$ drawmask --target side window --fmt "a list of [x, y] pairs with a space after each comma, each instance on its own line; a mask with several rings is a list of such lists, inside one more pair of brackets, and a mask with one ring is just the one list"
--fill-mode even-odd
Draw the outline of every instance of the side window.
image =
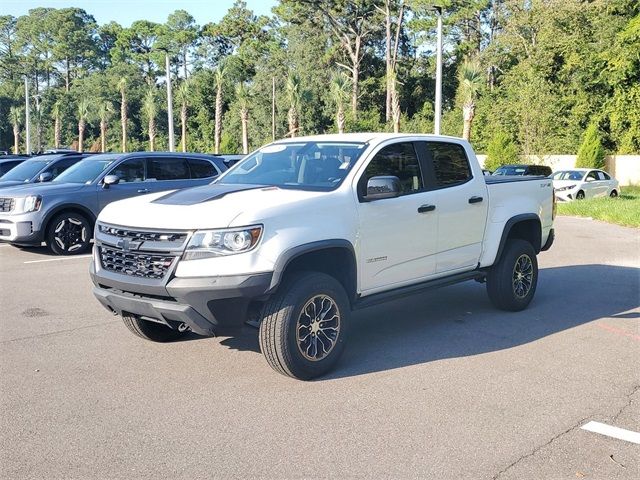
[[191, 178], [197, 179], [213, 177], [219, 175], [216, 169], [211, 162], [201, 159], [189, 159], [188, 161], [191, 174]]
[[427, 148], [432, 157], [435, 174], [435, 179], [437, 186], [444, 187], [464, 183], [473, 177], [468, 160], [463, 147], [457, 144], [438, 142], [427, 142]]
[[171, 180], [187, 179], [191, 178], [188, 165], [185, 159], [165, 157], [152, 157], [147, 159], [148, 161], [148, 170], [147, 179], [160, 181]]
[[81, 159], [77, 158], [67, 158], [54, 163], [54, 164], [49, 166], [45, 171], [51, 173], [54, 179], [60, 174], [68, 168], [76, 163]]
[[144, 181], [144, 159], [140, 158], [136, 159], [131, 159], [123, 162], [114, 167], [109, 174], [116, 175], [120, 178], [120, 183], [127, 183], [140, 182]]
[[600, 171], [598, 171], [596, 172], [599, 180], [606, 180], [606, 176], [605, 176], [604, 172]]
[[365, 193], [368, 180], [373, 177], [378, 176], [395, 176], [399, 178], [401, 185], [401, 194], [403, 195], [417, 192], [423, 188], [423, 182], [421, 170], [413, 143], [409, 142], [398, 143], [382, 148], [371, 161], [366, 168], [364, 173], [359, 182], [359, 187], [361, 195]]
[[610, 175], [605, 172], [599, 172], [604, 178], [606, 180], [611, 180], [611, 179]]
[[588, 181], [597, 181], [598, 179], [597, 172], [595, 171], [590, 171], [587, 176], [586, 179]]

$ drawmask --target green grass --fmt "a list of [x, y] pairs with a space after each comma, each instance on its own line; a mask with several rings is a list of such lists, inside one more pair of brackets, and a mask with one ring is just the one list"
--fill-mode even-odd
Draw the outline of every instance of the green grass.
[[622, 193], [618, 198], [603, 197], [586, 200], [558, 203], [558, 212], [560, 215], [583, 216], [621, 225], [635, 227], [640, 227], [640, 187], [637, 186], [633, 187], [621, 187]]

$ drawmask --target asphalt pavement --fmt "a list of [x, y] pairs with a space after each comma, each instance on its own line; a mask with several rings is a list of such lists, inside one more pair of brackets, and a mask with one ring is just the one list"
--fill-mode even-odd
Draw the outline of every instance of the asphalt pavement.
[[300, 382], [280, 375], [269, 368], [259, 352], [256, 331], [250, 327], [233, 337], [204, 338], [193, 336], [173, 344], [154, 344], [130, 335], [120, 320], [104, 310], [92, 296], [87, 257], [64, 258], [49, 256], [43, 248], [23, 250], [0, 244], [0, 479], [396, 478], [401, 479], [640, 479], [640, 445], [582, 429], [590, 420], [640, 433], [640, 231], [585, 219], [559, 217], [555, 246], [539, 256], [540, 272], [537, 294], [529, 309], [519, 313], [498, 312], [490, 305], [483, 285], [472, 281], [360, 311], [353, 317], [352, 336], [336, 372], [314, 382]]

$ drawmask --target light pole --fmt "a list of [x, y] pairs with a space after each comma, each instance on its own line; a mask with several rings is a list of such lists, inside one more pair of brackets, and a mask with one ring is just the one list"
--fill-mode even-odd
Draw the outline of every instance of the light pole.
[[174, 153], [175, 149], [174, 131], [173, 116], [173, 106], [172, 95], [171, 78], [170, 67], [169, 54], [168, 50], [164, 50], [165, 54], [166, 86], [167, 84], [167, 106], [168, 124], [169, 146], [169, 151]]
[[30, 115], [29, 96], [28, 78], [25, 74], [24, 86], [25, 84], [25, 115], [26, 137], [26, 153], [29, 154], [31, 150], [30, 127]]
[[440, 134], [440, 125], [442, 105], [442, 7], [438, 6], [432, 6], [433, 10], [436, 12], [437, 18], [437, 36], [436, 57], [437, 55], [436, 64], [436, 75], [435, 98], [434, 132], [437, 136]]

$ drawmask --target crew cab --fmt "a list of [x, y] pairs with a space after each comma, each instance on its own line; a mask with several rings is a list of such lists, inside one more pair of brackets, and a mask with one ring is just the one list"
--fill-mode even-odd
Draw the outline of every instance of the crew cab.
[[423, 290], [468, 280], [486, 282], [489, 297], [497, 308], [513, 311], [523, 310], [533, 298], [538, 280], [537, 254], [553, 243], [554, 194], [550, 179], [531, 177], [485, 177], [469, 143], [459, 138], [428, 135], [365, 133], [303, 137], [277, 141], [250, 154], [210, 185], [178, 191], [157, 193], [113, 203], [105, 208], [97, 219], [91, 271], [95, 296], [105, 308], [121, 316], [131, 332], [150, 341], [165, 342], [179, 338], [189, 331], [205, 336], [246, 322], [259, 326], [260, 345], [267, 362], [279, 373], [301, 379], [316, 378], [332, 369], [344, 348], [352, 310]]
[[[38, 183], [12, 187], [0, 190], [0, 241], [20, 246], [39, 245], [44, 241], [54, 254], [73, 255], [85, 252], [89, 249], [96, 217], [101, 209], [111, 202], [134, 196], [207, 184], [227, 168], [223, 157], [193, 153], [135, 152], [131, 153], [113, 153], [92, 155], [79, 161], [72, 155], [69, 160], [77, 162], [47, 183]], [[65, 162], [68, 157], [62, 157], [61, 162]]]

